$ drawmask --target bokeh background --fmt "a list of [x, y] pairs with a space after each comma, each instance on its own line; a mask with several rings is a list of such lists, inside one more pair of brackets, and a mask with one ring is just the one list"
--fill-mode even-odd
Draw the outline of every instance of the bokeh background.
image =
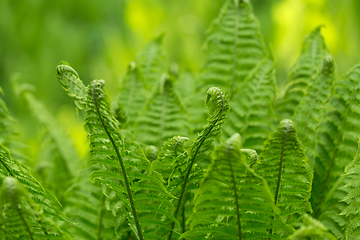
[[[5, 100], [11, 113], [17, 121], [18, 131], [27, 145], [25, 149], [31, 157], [37, 158], [40, 127], [12, 90], [11, 83], [13, 78], [34, 85], [37, 98], [42, 101], [59, 122], [64, 132], [71, 136], [81, 155], [86, 154], [86, 138], [81, 117], [76, 112], [72, 100], [64, 93], [55, 76], [55, 67], [62, 60], [68, 61], [77, 71], [83, 80], [88, 83], [93, 79], [105, 79], [107, 91], [111, 98], [115, 93], [128, 64], [145, 45], [149, 41], [160, 34], [165, 33], [164, 44], [168, 66], [178, 66], [180, 70], [194, 71], [195, 77], [204, 62], [206, 52], [202, 48], [206, 36], [206, 32], [212, 21], [218, 14], [224, 0], [109, 0], [105, 1], [91, 0], [68, 0], [56, 1], [34, 0], [0, 0], [0, 85], [3, 89]], [[272, 47], [277, 63], [277, 78], [280, 90], [286, 81], [287, 72], [295, 62], [300, 53], [302, 38], [317, 26], [324, 24], [322, 31], [330, 51], [336, 60], [338, 76], [344, 75], [351, 67], [360, 62], [360, 0], [251, 0], [255, 14], [259, 20], [266, 45]]]

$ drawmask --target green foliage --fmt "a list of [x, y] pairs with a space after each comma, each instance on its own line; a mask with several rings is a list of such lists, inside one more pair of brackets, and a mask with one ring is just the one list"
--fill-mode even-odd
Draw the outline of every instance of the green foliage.
[[346, 76], [335, 81], [332, 87], [333, 93], [326, 107], [326, 112], [319, 127], [317, 140], [318, 150], [315, 160], [314, 173], [314, 182], [312, 192], [312, 202], [315, 213], [314, 217], [319, 217], [322, 210], [322, 206], [327, 194], [344, 171], [345, 167], [351, 162], [356, 152], [357, 146], [357, 140], [360, 136], [360, 132], [358, 130], [360, 126], [359, 118], [360, 111], [358, 106], [360, 103], [360, 95], [358, 90], [358, 86], [360, 78], [360, 65], [356, 65]]
[[258, 64], [249, 74], [245, 81], [240, 85], [240, 89], [234, 96], [230, 104], [231, 108], [227, 122], [224, 128], [224, 135], [229, 136], [234, 132], [239, 132], [244, 140], [243, 147], [250, 148], [260, 151], [263, 144], [267, 137], [272, 131], [274, 127], [272, 122], [275, 120], [275, 116], [273, 112], [273, 102], [275, 98], [276, 90], [276, 85], [274, 61], [273, 56], [269, 55], [259, 62]]
[[313, 78], [321, 64], [324, 57], [329, 54], [325, 41], [320, 31], [322, 26], [319, 26], [308, 35], [304, 38], [302, 48], [301, 55], [295, 64], [290, 71], [288, 78], [288, 82], [285, 88], [284, 94], [277, 99], [276, 106], [277, 115], [279, 119], [290, 118], [292, 117], [298, 105], [302, 100], [303, 96], [307, 94], [308, 87], [313, 84]]
[[[15, 138], [14, 121], [10, 116], [4, 101], [0, 98], [0, 239], [140, 239], [342, 239], [358, 239], [359, 232], [359, 149], [356, 155], [356, 143], [360, 137], [360, 96], [358, 89], [360, 78], [360, 65], [355, 66], [346, 76], [336, 79], [334, 61], [331, 57], [318, 27], [305, 38], [301, 55], [290, 72], [288, 83], [278, 98], [274, 56], [272, 52], [266, 53], [259, 26], [248, 0], [227, 0], [210, 30], [206, 42], [208, 56], [198, 78], [195, 71], [181, 68], [175, 63], [167, 64], [162, 46], [164, 35], [155, 38], [131, 62], [116, 92], [111, 92], [108, 96], [115, 96], [111, 105], [102, 80], [93, 80], [87, 87], [77, 73], [68, 63], [62, 61], [56, 68], [56, 75], [65, 92], [73, 99], [80, 117], [85, 116], [85, 129], [89, 140], [90, 152], [83, 162], [55, 119], [32, 91], [32, 85], [15, 85], [15, 90], [44, 129], [37, 163], [23, 155]], [[286, 117], [276, 129], [277, 120]], [[33, 175], [25, 163], [31, 163]], [[201, 105], [204, 99], [209, 112]], [[64, 204], [64, 211], [58, 199]]]
[[308, 170], [306, 164], [308, 160], [302, 145], [297, 136], [297, 132], [293, 123], [291, 120], [282, 120], [276, 131], [269, 136], [264, 145], [263, 150], [259, 157], [258, 163], [254, 165], [254, 171], [263, 177], [264, 177], [268, 184], [271, 192], [275, 200], [275, 204], [281, 211], [281, 216], [285, 218], [287, 223], [293, 223], [298, 221], [298, 217], [305, 213], [310, 213], [312, 210], [309, 200], [311, 195], [311, 188], [313, 175]]
[[[225, 143], [216, 148], [212, 162], [209, 166], [197, 192], [195, 196], [195, 201], [194, 214], [189, 218], [191, 230], [181, 236], [190, 239], [266, 239], [278, 239], [283, 236], [276, 231], [286, 230], [291, 233], [291, 228], [284, 224], [278, 214], [279, 210], [275, 206], [273, 198], [265, 180], [250, 169], [240, 151], [240, 138], [239, 134], [235, 134]], [[276, 229], [274, 233], [271, 229]]]

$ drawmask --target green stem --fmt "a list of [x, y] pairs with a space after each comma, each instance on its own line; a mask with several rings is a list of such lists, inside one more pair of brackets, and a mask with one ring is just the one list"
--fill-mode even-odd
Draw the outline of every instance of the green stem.
[[128, 178], [123, 160], [115, 143], [115, 142], [110, 134], [107, 129], [99, 111], [99, 108], [96, 101], [95, 92], [95, 84], [93, 84], [92, 92], [93, 96], [93, 100], [95, 107], [97, 113], [101, 123], [112, 144], [117, 156], [120, 166], [121, 166], [122, 174], [124, 178], [126, 188], [129, 199], [130, 204], [136, 227], [138, 234], [139, 239], [142, 240], [144, 239], [142, 233], [138, 217], [136, 210], [134, 201], [130, 187], [129, 181]]

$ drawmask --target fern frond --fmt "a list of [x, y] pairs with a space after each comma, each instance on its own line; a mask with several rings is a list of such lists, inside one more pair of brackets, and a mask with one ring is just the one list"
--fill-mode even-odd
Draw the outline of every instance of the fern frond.
[[322, 223], [308, 215], [304, 215], [302, 218], [303, 225], [287, 239], [292, 240], [301, 240], [305, 239], [320, 240], [337, 240], [337, 238], [328, 231], [330, 230], [326, 228]]
[[327, 55], [323, 60], [322, 68], [319, 73], [315, 75], [313, 83], [309, 85], [309, 89], [307, 90], [307, 94], [303, 97], [301, 102], [296, 110], [294, 115], [293, 120], [296, 124], [298, 131], [298, 135], [305, 149], [312, 166], [313, 168], [314, 162], [314, 158], [316, 154], [316, 139], [318, 128], [322, 121], [325, 113], [325, 107], [329, 100], [331, 95], [331, 88], [334, 78], [334, 73], [335, 67], [334, 62], [331, 56]]
[[142, 74], [135, 62], [130, 62], [127, 72], [121, 84], [120, 90], [116, 99], [117, 104], [118, 102], [119, 108], [123, 109], [124, 113], [126, 116], [125, 124], [123, 124], [125, 128], [132, 132], [134, 131], [134, 124], [139, 114], [145, 105], [147, 92], [146, 89], [146, 84]]
[[67, 195], [67, 197], [69, 204], [65, 208], [64, 212], [73, 224], [68, 224], [65, 226], [68, 231], [78, 238], [89, 240], [95, 240], [99, 239], [108, 240], [125, 238], [131, 231], [129, 227], [125, 225], [126, 215], [124, 214], [124, 219], [116, 219], [112, 213], [112, 212], [106, 209], [106, 197], [102, 192], [101, 186], [91, 183], [88, 175], [83, 173], [81, 176], [80, 181], [75, 184], [70, 190]]
[[270, 135], [266, 141], [262, 152], [259, 157], [259, 163], [253, 166], [253, 168], [256, 173], [265, 178], [274, 197], [276, 206], [281, 210], [281, 216], [285, 218], [287, 223], [292, 223], [296, 221], [301, 214], [312, 212], [311, 206], [309, 201], [313, 176], [308, 170], [306, 164], [308, 160], [302, 145], [297, 136], [297, 133], [294, 125], [292, 121], [286, 119], [281, 121], [276, 131]]
[[276, 102], [276, 114], [278, 117], [278, 119], [291, 118], [293, 115], [298, 105], [301, 101], [303, 97], [307, 92], [308, 86], [313, 83], [313, 77], [321, 65], [324, 57], [329, 54], [325, 41], [320, 31], [322, 26], [320, 26], [315, 29], [308, 35], [304, 38], [300, 57], [290, 71], [288, 78], [288, 82], [285, 88], [284, 95], [279, 97]]
[[[69, 139], [62, 131], [56, 120], [41, 102], [37, 100], [33, 93], [26, 91], [23, 84], [16, 87], [16, 92], [22, 96], [30, 110], [39, 122], [47, 129], [48, 133], [55, 144], [58, 151], [63, 161], [61, 165], [65, 166], [64, 169], [68, 174], [70, 178], [77, 176], [77, 172], [79, 171], [81, 161], [78, 155], [76, 150]], [[25, 91], [21, 92], [21, 89]]]
[[156, 87], [156, 83], [157, 83], [161, 76], [165, 71], [165, 56], [164, 52], [162, 48], [162, 42], [165, 34], [161, 34], [150, 42], [136, 57], [135, 61], [139, 67], [139, 68], [143, 75], [147, 84], [152, 88]]
[[240, 89], [234, 96], [230, 103], [231, 110], [230, 111], [224, 127], [224, 136], [229, 137], [235, 132], [240, 133], [244, 142], [243, 144], [244, 148], [250, 148], [260, 152], [264, 142], [269, 134], [273, 131], [273, 123], [275, 119], [275, 116], [272, 108], [276, 92], [276, 85], [274, 59], [271, 53], [270, 55], [264, 58], [253, 70], [242, 84]]
[[[204, 166], [209, 160], [209, 156], [211, 152], [213, 140], [220, 134], [221, 128], [229, 108], [227, 96], [216, 87], [212, 87], [207, 91], [206, 102], [205, 100], [206, 105], [209, 109], [210, 115], [208, 119], [208, 124], [204, 126], [202, 131], [193, 142], [188, 151], [188, 157], [186, 169], [181, 178], [180, 186], [181, 184], [181, 189], [179, 193], [173, 195], [179, 196], [173, 216], [177, 218], [181, 207], [184, 205], [183, 200], [184, 194], [196, 186], [203, 175]], [[175, 226], [175, 222], [172, 222], [171, 227], [171, 231], [168, 237], [169, 240], [172, 240], [173, 230]]]
[[[235, 133], [227, 142], [216, 148], [212, 163], [209, 167], [204, 178], [201, 182], [200, 187], [195, 196], [195, 201], [194, 214], [189, 218], [191, 230], [182, 235], [181, 237], [192, 239], [278, 239], [292, 233], [292, 228], [284, 224], [279, 215], [279, 209], [275, 208], [274, 200], [264, 179], [258, 175], [249, 167], [241, 153], [240, 146], [240, 135]], [[268, 229], [274, 229], [272, 234]], [[283, 231], [283, 235], [279, 233]]]
[[250, 167], [251, 169], [252, 167], [252, 166], [256, 164], [258, 160], [258, 155], [256, 151], [252, 149], [241, 149], [241, 152], [245, 155], [247, 156], [247, 163]]
[[360, 128], [360, 123], [358, 120], [360, 117], [360, 107], [359, 109], [360, 99], [359, 85], [360, 77], [360, 65], [357, 65], [344, 77], [334, 82], [333, 87], [333, 93], [326, 107], [326, 111], [322, 123], [319, 127], [317, 140], [318, 150], [315, 160], [314, 171], [314, 182], [312, 192], [312, 203], [315, 213], [315, 218], [319, 217], [323, 209], [322, 205], [327, 195], [332, 187], [344, 171], [345, 167], [351, 162], [357, 150], [357, 140], [360, 136], [359, 130]]
[[199, 79], [202, 85], [201, 89], [206, 89], [213, 86], [217, 86], [229, 94], [231, 99], [236, 92], [239, 83], [243, 82], [247, 75], [265, 55], [265, 49], [258, 21], [252, 11], [252, 6], [248, 1], [236, 0], [227, 0], [221, 10], [219, 15], [214, 21], [210, 29], [206, 44], [210, 48], [208, 56]]
[[172, 80], [169, 75], [163, 74], [160, 79], [158, 88], [154, 92], [152, 96], [147, 103], [145, 108], [139, 117], [136, 123], [136, 139], [137, 141], [146, 145], [153, 145], [158, 147], [158, 150], [166, 140], [176, 135], [182, 135], [186, 136], [189, 135], [188, 117], [187, 112], [178, 93], [174, 88], [173, 78]]
[[38, 239], [70, 239], [70, 237], [66, 234], [55, 224], [49, 219], [47, 219], [40, 206], [34, 202], [29, 193], [23, 188], [16, 178], [11, 177], [2, 178], [2, 185], [0, 189], [0, 209], [2, 216], [0, 219], [0, 239], [29, 239], [33, 240]]
[[[318, 219], [326, 226], [330, 229], [333, 234], [339, 239], [349, 239], [350, 235], [346, 238], [344, 230], [349, 226], [350, 221], [357, 217], [359, 209], [348, 207], [351, 205], [356, 206], [358, 201], [356, 195], [360, 195], [356, 189], [358, 188], [359, 171], [360, 155], [360, 141], [358, 141], [358, 150], [355, 156], [353, 161], [345, 168], [345, 173], [342, 175], [340, 177], [333, 186], [327, 196], [322, 207], [321, 214]], [[357, 235], [359, 237], [360, 232], [358, 234], [354, 233], [353, 234], [355, 240]]]
[[[9, 138], [15, 133], [13, 129], [12, 124], [13, 120], [10, 115], [6, 105], [3, 99], [1, 97], [0, 100], [0, 143], [5, 145], [9, 144]], [[0, 94], [4, 93], [3, 92], [1, 86], [0, 89]]]
[[110, 113], [109, 106], [106, 95], [102, 88], [104, 84], [104, 80], [94, 80], [88, 92], [86, 107], [86, 121], [85, 125], [89, 135], [90, 141], [90, 159], [87, 165], [92, 166], [97, 170], [92, 172], [91, 177], [94, 181], [98, 181], [109, 189], [108, 192], [115, 194], [112, 203], [122, 205], [128, 213], [131, 228], [139, 239], [157, 239], [163, 234], [161, 229], [166, 227], [164, 221], [167, 219], [175, 220], [170, 213], [173, 207], [169, 200], [173, 197], [166, 190], [163, 184], [164, 181], [160, 175], [152, 170], [150, 163], [139, 146], [135, 143], [125, 142], [121, 135], [115, 118]]
[[75, 104], [78, 109], [84, 109], [86, 98], [87, 88], [81, 80], [78, 74], [67, 62], [63, 61], [61, 61], [57, 67], [56, 70], [57, 77], [60, 83], [67, 94], [74, 99]]

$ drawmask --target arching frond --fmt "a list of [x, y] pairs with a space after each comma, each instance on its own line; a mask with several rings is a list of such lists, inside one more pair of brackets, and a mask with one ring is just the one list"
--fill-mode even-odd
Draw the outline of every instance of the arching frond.
[[241, 149], [241, 151], [246, 157], [247, 155], [247, 163], [250, 167], [251, 169], [252, 167], [252, 166], [256, 164], [258, 160], [258, 155], [256, 151], [252, 149]]
[[[212, 144], [216, 136], [218, 136], [221, 132], [221, 128], [229, 108], [227, 96], [214, 86], [207, 91], [206, 101], [205, 102], [210, 111], [210, 115], [208, 119], [208, 124], [204, 126], [202, 131], [193, 142], [188, 151], [188, 159], [186, 164], [186, 170], [181, 177], [178, 185], [181, 186], [180, 192], [173, 195], [178, 196], [175, 210], [173, 215], [176, 219], [183, 204], [184, 206], [183, 200], [185, 193], [197, 186], [202, 177], [206, 165], [209, 161], [209, 156], [212, 149]], [[172, 240], [173, 231], [171, 231], [167, 239]], [[171, 230], [173, 230], [175, 226], [175, 222], [172, 221]]]
[[29, 239], [33, 240], [42, 239], [70, 239], [69, 235], [65, 233], [54, 223], [50, 219], [46, 219], [47, 216], [43, 213], [43, 209], [31, 198], [29, 193], [24, 189], [16, 178], [12, 177], [7, 177], [2, 180], [2, 184], [0, 190], [0, 210], [1, 214], [0, 223], [0, 239], [4, 239], [9, 240], [14, 239]]
[[298, 135], [306, 151], [306, 153], [311, 162], [312, 167], [314, 163], [314, 158], [316, 154], [316, 138], [319, 125], [322, 121], [325, 113], [325, 107], [329, 100], [331, 95], [331, 88], [334, 78], [334, 73], [335, 67], [334, 62], [331, 56], [327, 55], [323, 60], [323, 64], [321, 69], [319, 73], [315, 75], [313, 83], [308, 86], [307, 94], [303, 97], [301, 102], [297, 108], [293, 117], [293, 120], [296, 124], [298, 131]]
[[333, 235], [330, 232], [322, 223], [308, 215], [304, 215], [302, 218], [302, 222], [303, 222], [302, 226], [287, 239], [292, 240], [302, 240], [306, 239], [319, 240], [337, 240], [337, 238]]
[[42, 210], [45, 217], [50, 218], [57, 222], [60, 221], [66, 221], [65, 217], [61, 211], [62, 206], [58, 200], [53, 194], [53, 193], [43, 187], [31, 174], [28, 168], [16, 160], [12, 158], [10, 152], [4, 145], [0, 144], [0, 182], [6, 177], [14, 177], [21, 183], [22, 187], [26, 189], [29, 193], [34, 202], [40, 206]]
[[[284, 224], [279, 215], [279, 209], [275, 208], [274, 200], [265, 180], [250, 169], [241, 153], [240, 146], [240, 135], [235, 133], [227, 142], [216, 148], [212, 163], [208, 168], [205, 177], [201, 182], [200, 187], [195, 196], [195, 201], [194, 214], [189, 218], [191, 230], [182, 235], [181, 237], [193, 239], [278, 239], [292, 233], [292, 228]], [[276, 231], [270, 231], [270, 229], [276, 229]]]
[[299, 58], [288, 74], [288, 82], [285, 88], [284, 95], [279, 97], [276, 102], [276, 114], [278, 117], [278, 119], [291, 118], [293, 115], [298, 105], [301, 101], [303, 97], [306, 93], [309, 85], [313, 84], [313, 77], [321, 65], [324, 57], [329, 54], [325, 41], [320, 31], [322, 26], [320, 26], [315, 29], [308, 35], [304, 38], [302, 48], [301, 54]]
[[143, 75], [147, 84], [152, 88], [156, 87], [158, 80], [165, 71], [166, 73], [165, 64], [165, 56], [164, 52], [162, 48], [162, 43], [164, 35], [162, 34], [157, 37], [148, 43], [148, 44], [136, 57], [135, 61], [139, 67], [139, 68]]
[[136, 139], [137, 141], [146, 145], [152, 145], [156, 146], [160, 149], [164, 141], [176, 135], [182, 135], [186, 136], [189, 135], [188, 117], [187, 112], [183, 104], [180, 96], [173, 86], [174, 84], [169, 75], [165, 74], [161, 76], [158, 87], [154, 92], [152, 96], [147, 103], [145, 108], [139, 117], [136, 123]]
[[253, 168], [255, 172], [264, 177], [268, 184], [271, 192], [275, 200], [275, 204], [281, 211], [281, 216], [285, 218], [287, 223], [292, 223], [297, 221], [298, 217], [305, 213], [310, 213], [312, 210], [309, 202], [313, 175], [308, 170], [306, 165], [308, 160], [302, 145], [297, 136], [297, 133], [294, 125], [292, 121], [286, 119], [281, 121], [276, 131], [270, 135], [266, 141], [262, 152], [259, 157], [259, 163], [255, 164]]
[[272, 54], [263, 59], [253, 70], [242, 84], [240, 89], [234, 96], [230, 103], [231, 108], [224, 126], [224, 136], [228, 137], [237, 131], [242, 137], [244, 142], [243, 145], [246, 148], [250, 148], [260, 152], [264, 142], [269, 134], [273, 131], [273, 123], [275, 119], [272, 106], [275, 98], [276, 90], [276, 85], [274, 61]]
[[247, 75], [265, 55], [265, 50], [258, 22], [252, 11], [252, 7], [249, 1], [237, 0], [227, 0], [221, 10], [218, 17], [214, 21], [210, 29], [206, 44], [209, 49], [209, 53], [207, 59], [200, 76], [201, 89], [206, 89], [213, 86], [217, 86], [229, 94], [231, 99], [236, 92], [239, 83], [243, 82]]
[[326, 107], [326, 113], [321, 125], [319, 127], [317, 140], [318, 150], [315, 160], [314, 171], [314, 182], [312, 192], [312, 204], [315, 212], [314, 217], [319, 217], [323, 209], [322, 205], [327, 195], [332, 187], [344, 171], [345, 167], [352, 161], [357, 149], [357, 139], [360, 138], [360, 123], [358, 120], [360, 117], [360, 107], [359, 109], [360, 99], [359, 85], [360, 77], [360, 65], [357, 65], [344, 77], [334, 82], [333, 87], [333, 93]]
[[126, 211], [130, 222], [130, 226], [136, 236], [140, 239], [159, 239], [163, 233], [160, 228], [166, 228], [164, 221], [175, 220], [171, 214], [173, 207], [169, 201], [172, 197], [166, 190], [163, 185], [164, 181], [160, 175], [152, 170], [149, 162], [144, 155], [143, 151], [137, 144], [129, 142], [125, 142], [121, 134], [115, 119], [110, 113], [108, 101], [103, 88], [104, 80], [94, 80], [89, 88], [86, 105], [86, 121], [85, 125], [90, 139], [90, 159], [87, 165], [92, 166], [96, 169], [91, 173], [91, 177], [94, 181], [98, 181], [107, 187], [108, 194], [114, 194], [112, 198], [112, 203], [122, 207], [122, 211]]
[[78, 109], [84, 109], [84, 107], [86, 100], [86, 96], [87, 88], [81, 80], [78, 74], [67, 62], [63, 61], [61, 61], [57, 67], [56, 70], [57, 77], [60, 83], [67, 94], [74, 99], [75, 104]]

